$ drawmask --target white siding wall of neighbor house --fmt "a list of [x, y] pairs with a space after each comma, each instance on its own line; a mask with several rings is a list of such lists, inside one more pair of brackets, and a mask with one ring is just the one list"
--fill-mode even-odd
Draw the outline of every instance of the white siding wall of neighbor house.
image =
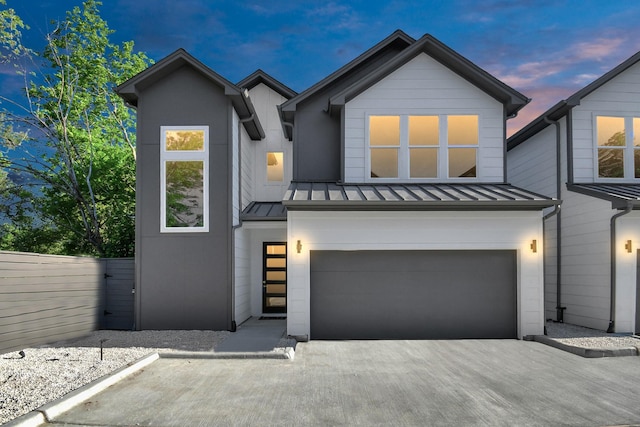
[[566, 307], [564, 318], [565, 322], [581, 325], [602, 330], [607, 330], [609, 322], [610, 290], [610, 218], [614, 213], [609, 202], [592, 197], [565, 190], [562, 195], [562, 279], [562, 305]]
[[[511, 184], [551, 197], [557, 198], [556, 179], [556, 125], [551, 125], [532, 137], [524, 143], [507, 152], [507, 164], [508, 170], [507, 179]], [[557, 293], [557, 217], [553, 216], [545, 221], [544, 229], [545, 235], [545, 318], [556, 319]], [[560, 150], [561, 160], [561, 181], [563, 186], [567, 179], [566, 162], [566, 117], [559, 120], [561, 144]], [[544, 215], [551, 212], [553, 208], [549, 208], [544, 211]], [[567, 207], [563, 206], [563, 210]]]
[[[635, 332], [636, 306], [637, 276], [636, 278], [638, 250], [640, 247], [640, 212], [632, 211], [632, 212], [618, 219], [616, 234], [616, 251], [616, 280], [615, 317], [615, 332]], [[632, 243], [632, 252], [630, 253], [625, 250], [625, 242], [630, 239]]]
[[594, 115], [633, 115], [640, 118], [640, 64], [636, 64], [620, 74], [581, 100], [580, 105], [573, 108], [573, 133], [574, 179], [576, 183], [592, 182], [597, 179], [597, 171], [594, 147]]
[[[255, 201], [280, 201], [284, 195], [292, 178], [292, 144], [284, 136], [276, 105], [283, 104], [287, 99], [262, 83], [254, 87], [249, 92], [253, 103], [266, 136], [265, 140], [257, 142], [254, 153], [254, 167], [252, 168], [254, 175]], [[267, 182], [266, 157], [268, 152], [284, 152], [284, 178], [282, 182]]]
[[[288, 241], [291, 249], [288, 254], [288, 303], [287, 326], [289, 335], [308, 337], [310, 333], [310, 250], [479, 250], [504, 249], [517, 251], [517, 325], [518, 337], [543, 333], [544, 323], [543, 290], [543, 250], [533, 253], [530, 248], [531, 239], [542, 240], [541, 211], [504, 212], [314, 212], [288, 211]], [[302, 245], [301, 254], [293, 250], [298, 239]]]
[[418, 56], [367, 90], [348, 102], [345, 107], [345, 182], [364, 182], [366, 178], [366, 117], [371, 114], [458, 115], [479, 115], [479, 151], [477, 170], [478, 176], [477, 181], [488, 182], [503, 182], [503, 169], [504, 121], [502, 104], [424, 53]]

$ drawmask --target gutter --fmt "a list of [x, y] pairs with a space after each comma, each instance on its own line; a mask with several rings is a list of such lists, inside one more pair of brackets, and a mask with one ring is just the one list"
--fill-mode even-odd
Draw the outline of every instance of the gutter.
[[[231, 227], [231, 240], [230, 244], [231, 248], [230, 253], [231, 290], [230, 325], [230, 332], [235, 332], [237, 329], [237, 324], [235, 318], [235, 245], [236, 230], [242, 226], [242, 184], [241, 180], [242, 174], [242, 151], [241, 147], [242, 143], [242, 135], [241, 131], [243, 123], [254, 120], [257, 114], [253, 113], [249, 117], [243, 118], [238, 117], [238, 122], [237, 133], [238, 137], [237, 154], [238, 168], [237, 172], [238, 194], [238, 224]], [[231, 206], [233, 202], [233, 193], [231, 196]], [[233, 167], [233, 162], [231, 166]]]
[[616, 278], [616, 227], [617, 219], [629, 213], [633, 210], [633, 202], [629, 201], [624, 211], [617, 213], [611, 217], [610, 226], [610, 277], [611, 281], [610, 286], [610, 318], [607, 333], [613, 333], [615, 329], [615, 316]]
[[[560, 212], [560, 204], [557, 204], [552, 211], [543, 217], [543, 236], [544, 234], [544, 226], [547, 219], [556, 216], [556, 322], [563, 323], [563, 315], [566, 307], [562, 307], [562, 288], [561, 284], [562, 280], [562, 262], [561, 258], [562, 252], [562, 241], [561, 226], [562, 224]], [[556, 120], [549, 119], [547, 115], [542, 119], [549, 125], [554, 124], [556, 131], [556, 195], [557, 199], [561, 199], [561, 162], [560, 123]]]

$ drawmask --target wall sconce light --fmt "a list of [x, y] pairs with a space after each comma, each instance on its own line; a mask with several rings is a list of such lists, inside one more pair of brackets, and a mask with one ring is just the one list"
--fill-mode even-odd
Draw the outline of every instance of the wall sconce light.
[[632, 242], [631, 240], [627, 240], [625, 244], [625, 248], [627, 252], [628, 253], [632, 253]]
[[302, 247], [301, 240], [297, 240], [296, 249], [298, 254], [300, 254], [302, 250]]
[[533, 253], [537, 253], [537, 241], [535, 238], [533, 241], [532, 239], [530, 246], [531, 250]]

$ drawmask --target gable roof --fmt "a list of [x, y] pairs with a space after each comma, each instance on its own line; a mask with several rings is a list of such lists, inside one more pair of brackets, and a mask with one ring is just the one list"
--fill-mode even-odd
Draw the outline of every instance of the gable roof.
[[279, 114], [287, 137], [292, 140], [292, 131], [290, 126], [284, 126], [284, 123], [291, 123], [298, 104], [338, 81], [342, 77], [365, 63], [387, 49], [394, 47], [403, 49], [411, 45], [416, 40], [400, 30], [396, 30], [390, 35], [354, 59], [312, 86], [287, 101], [278, 107]]
[[507, 141], [507, 150], [512, 149], [519, 145], [551, 124], [546, 120], [556, 121], [563, 117], [574, 107], [580, 104], [582, 99], [613, 79], [640, 61], [640, 51], [632, 56], [588, 85], [578, 91], [566, 99], [559, 102], [543, 113], [512, 136]]
[[499, 80], [450, 48], [429, 34], [426, 34], [388, 62], [365, 77], [330, 98], [330, 113], [332, 108], [341, 108], [347, 102], [407, 63], [421, 53], [425, 53], [506, 106], [507, 115], [514, 115], [531, 100]]
[[235, 85], [241, 88], [251, 89], [261, 83], [288, 99], [290, 99], [298, 94], [298, 93], [291, 89], [262, 70], [258, 69]]
[[252, 118], [243, 123], [250, 137], [255, 140], [265, 138], [264, 131], [259, 121], [252, 103], [247, 93], [215, 72], [191, 55], [185, 50], [180, 48], [150, 67], [116, 87], [115, 92], [125, 100], [131, 107], [137, 107], [140, 90], [150, 86], [184, 66], [189, 66], [211, 82], [224, 89], [224, 94], [229, 97], [236, 111], [242, 119], [247, 118]]

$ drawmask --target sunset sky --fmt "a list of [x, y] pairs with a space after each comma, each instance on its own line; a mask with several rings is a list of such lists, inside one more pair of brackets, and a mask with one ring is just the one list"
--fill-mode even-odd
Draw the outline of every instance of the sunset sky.
[[[235, 83], [260, 68], [296, 91], [304, 90], [354, 58], [399, 28], [416, 39], [429, 33], [484, 69], [530, 98], [532, 102], [520, 112], [517, 118], [509, 121], [510, 134], [557, 102], [565, 98], [640, 50], [640, 0], [584, 0], [580, 1], [536, 0], [437, 1], [377, 0], [342, 2], [335, 1], [277, 0], [266, 1], [164, 0], [104, 0], [100, 14], [116, 32], [112, 41], [133, 40], [137, 48], [157, 60], [182, 47], [217, 72]], [[30, 27], [26, 40], [30, 47], [41, 48], [44, 34], [52, 29], [50, 20], [63, 18], [67, 10], [82, 4], [82, 0], [6, 0]], [[6, 77], [0, 81], [0, 90], [7, 92], [13, 89]]]

